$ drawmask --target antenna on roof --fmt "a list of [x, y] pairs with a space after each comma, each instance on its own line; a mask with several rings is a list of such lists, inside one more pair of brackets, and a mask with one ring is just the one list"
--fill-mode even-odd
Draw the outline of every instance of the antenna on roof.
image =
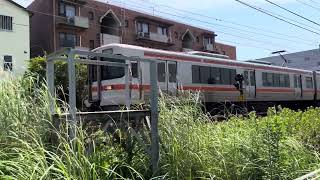
[[284, 65], [288, 63], [287, 59], [281, 54], [286, 52], [286, 50], [279, 50], [281, 51], [277, 51], [270, 53], [273, 54], [279, 54], [280, 56], [283, 60], [284, 61], [282, 65], [280, 66], [284, 67]]

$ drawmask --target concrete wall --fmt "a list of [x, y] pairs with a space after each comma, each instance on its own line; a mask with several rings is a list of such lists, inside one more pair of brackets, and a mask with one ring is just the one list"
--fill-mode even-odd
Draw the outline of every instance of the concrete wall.
[[10, 16], [13, 17], [13, 31], [8, 31], [0, 30], [0, 71], [2, 71], [0, 74], [0, 79], [9, 74], [7, 72], [3, 72], [4, 64], [4, 55], [8, 55], [12, 56], [13, 62], [13, 70], [10, 74], [17, 76], [23, 75], [27, 67], [27, 62], [30, 58], [30, 38], [29, 13], [20, 7], [13, 4], [6, 0], [0, 0], [0, 15]]

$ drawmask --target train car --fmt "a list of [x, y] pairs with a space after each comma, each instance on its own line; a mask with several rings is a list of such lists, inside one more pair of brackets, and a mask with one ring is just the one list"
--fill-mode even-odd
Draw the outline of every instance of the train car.
[[[260, 64], [237, 61], [228, 59], [228, 57], [203, 55], [200, 53], [188, 53], [167, 51], [122, 44], [109, 44], [93, 50], [94, 52], [107, 53], [129, 57], [135, 57], [136, 61], [126, 63], [130, 64], [131, 79], [130, 84], [130, 95], [132, 104], [136, 104], [144, 102], [149, 98], [150, 86], [150, 73], [149, 62], [139, 61], [139, 58], [152, 59], [157, 60], [158, 84], [159, 88], [163, 91], [171, 94], [175, 94], [180, 90], [188, 90], [197, 92], [201, 91], [203, 103], [211, 104], [227, 102], [237, 103], [245, 101], [254, 105], [260, 104], [281, 105], [296, 105], [298, 102], [306, 105], [311, 105], [320, 99], [320, 73], [304, 70]], [[101, 72], [101, 82], [98, 83], [96, 77], [97, 71], [97, 67], [91, 67], [90, 71], [91, 103], [98, 103], [100, 107], [117, 106], [125, 104], [125, 85], [124, 68], [120, 67], [112, 67], [104, 66], [97, 72]], [[235, 78], [238, 74], [243, 76], [243, 96], [235, 86]]]

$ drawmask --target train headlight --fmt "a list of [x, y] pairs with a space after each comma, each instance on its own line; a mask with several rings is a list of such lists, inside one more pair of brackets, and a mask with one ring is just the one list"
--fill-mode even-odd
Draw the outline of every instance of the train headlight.
[[113, 89], [112, 85], [107, 85], [105, 89], [105, 90], [109, 91], [107, 90], [112, 90]]

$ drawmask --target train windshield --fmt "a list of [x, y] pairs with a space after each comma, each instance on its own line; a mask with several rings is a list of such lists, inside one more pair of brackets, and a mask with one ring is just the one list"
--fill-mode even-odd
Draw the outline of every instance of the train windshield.
[[[103, 66], [101, 69], [101, 76], [102, 80], [109, 80], [113, 79], [122, 78], [125, 74], [125, 69], [124, 67], [108, 66]], [[125, 63], [125, 60], [110, 59], [106, 58], [102, 58], [103, 61], [115, 62], [120, 63]], [[113, 53], [113, 49], [105, 49], [107, 50], [103, 50], [102, 53], [108, 54], [112, 54]]]

